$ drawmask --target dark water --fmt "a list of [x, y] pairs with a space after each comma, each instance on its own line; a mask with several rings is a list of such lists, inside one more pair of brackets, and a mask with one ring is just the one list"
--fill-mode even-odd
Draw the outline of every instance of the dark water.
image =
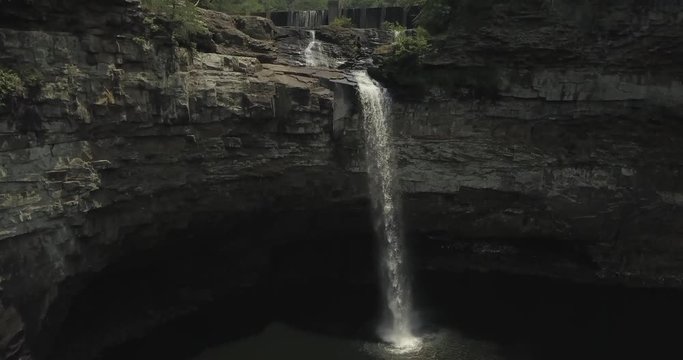
[[387, 360], [414, 359], [461, 359], [466, 360], [503, 359], [497, 352], [497, 346], [493, 343], [468, 338], [459, 333], [452, 330], [442, 330], [435, 333], [425, 334], [419, 347], [411, 350], [396, 350], [385, 344], [357, 339], [349, 339], [323, 335], [301, 330], [279, 323], [275, 323], [268, 326], [264, 331], [257, 335], [246, 339], [210, 348], [194, 359], [199, 360], [257, 359], [261, 360], [286, 358], [308, 360], [328, 359], [333, 360], [366, 360], [383, 359]]
[[240, 303], [229, 300], [169, 325], [144, 338], [109, 351], [103, 359], [166, 359], [222, 360], [337, 359], [353, 360], [394, 359], [508, 359], [512, 360], [557, 359], [683, 359], [683, 295], [678, 291], [662, 289], [636, 289], [608, 286], [585, 285], [553, 280], [495, 274], [446, 274], [423, 272], [416, 279], [416, 309], [423, 341], [419, 350], [407, 353], [397, 353], [377, 340], [374, 332], [378, 316], [373, 287], [341, 288], [333, 286], [304, 286], [269, 295], [269, 301], [254, 302], [248, 298]]

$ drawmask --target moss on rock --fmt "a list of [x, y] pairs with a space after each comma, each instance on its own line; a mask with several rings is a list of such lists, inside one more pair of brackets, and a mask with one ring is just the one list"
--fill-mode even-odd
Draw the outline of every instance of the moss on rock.
[[0, 109], [4, 108], [9, 98], [24, 93], [24, 84], [21, 78], [18, 73], [11, 69], [4, 68], [0, 67]]

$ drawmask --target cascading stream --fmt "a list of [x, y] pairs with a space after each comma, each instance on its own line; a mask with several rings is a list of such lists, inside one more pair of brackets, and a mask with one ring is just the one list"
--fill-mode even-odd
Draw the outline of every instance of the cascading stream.
[[[370, 192], [375, 215], [375, 226], [378, 237], [382, 242], [382, 276], [388, 315], [379, 330], [381, 338], [392, 344], [394, 350], [398, 352], [409, 352], [419, 349], [421, 341], [412, 334], [411, 319], [412, 308], [409, 282], [406, 272], [405, 258], [402, 240], [402, 231], [399, 217], [400, 201], [396, 172], [396, 161], [391, 141], [391, 133], [387, 119], [390, 105], [390, 98], [387, 91], [369, 77], [367, 71], [355, 71], [353, 75], [357, 81], [364, 118], [363, 125], [366, 138], [366, 154]], [[334, 61], [324, 53], [323, 44], [317, 40], [315, 30], [309, 30], [310, 41], [304, 52], [306, 66], [331, 68]]]
[[307, 30], [310, 36], [310, 40], [304, 52], [305, 61], [307, 66], [312, 67], [325, 67], [329, 68], [333, 66], [333, 61], [326, 55], [324, 51], [324, 47], [322, 43], [316, 39], [316, 32], [313, 30]]
[[396, 172], [396, 159], [391, 142], [391, 133], [387, 117], [390, 105], [390, 98], [386, 90], [368, 76], [367, 71], [355, 71], [354, 76], [357, 81], [364, 119], [363, 123], [365, 135], [367, 164], [371, 198], [375, 214], [375, 223], [378, 237], [382, 240], [382, 267], [386, 301], [389, 312], [389, 317], [380, 328], [380, 334], [384, 340], [390, 342], [397, 351], [410, 351], [419, 348], [420, 340], [412, 334], [411, 323], [411, 298], [409, 282], [406, 272], [405, 255], [402, 240], [402, 232], [399, 214], [400, 206], [400, 197]]

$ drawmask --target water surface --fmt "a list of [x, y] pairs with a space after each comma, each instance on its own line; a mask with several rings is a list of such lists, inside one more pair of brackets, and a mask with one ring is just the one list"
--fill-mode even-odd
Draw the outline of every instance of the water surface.
[[264, 360], [283, 359], [316, 360], [326, 359], [331, 360], [375, 360], [450, 359], [473, 360], [494, 360], [503, 359], [497, 353], [497, 348], [494, 343], [471, 339], [453, 330], [444, 330], [431, 334], [425, 335], [421, 340], [421, 346], [413, 351], [397, 352], [391, 345], [379, 342], [328, 336], [296, 329], [281, 323], [272, 323], [262, 332], [255, 336], [211, 348], [206, 350], [193, 360], [221, 360], [244, 359]]

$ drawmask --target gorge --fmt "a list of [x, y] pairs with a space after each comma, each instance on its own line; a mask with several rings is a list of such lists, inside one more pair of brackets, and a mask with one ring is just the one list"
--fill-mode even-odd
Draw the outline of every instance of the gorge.
[[431, 38], [433, 51], [418, 67], [391, 66], [385, 56], [393, 35], [386, 30], [321, 27], [314, 34], [335, 66], [301, 66], [312, 35], [304, 29], [276, 27], [266, 19], [198, 10], [208, 32], [191, 34], [187, 45], [170, 39], [168, 25], [144, 11], [137, 0], [0, 1], [0, 70], [17, 73], [27, 90], [0, 108], [0, 359], [141, 359], [276, 358], [305, 350], [301, 358], [320, 358], [335, 352], [346, 359], [407, 358], [400, 354], [377, 355], [382, 349], [375, 329], [384, 312], [373, 220], [373, 189], [368, 183], [363, 109], [354, 72], [366, 70], [393, 98], [389, 112], [405, 246], [411, 255], [413, 310], [420, 321], [411, 325], [423, 340], [422, 357], [480, 359], [670, 358], [681, 353], [676, 344], [681, 315], [683, 267], [683, 198], [680, 176], [683, 165], [682, 5], [674, 1], [554, 1], [551, 8], [538, 1], [486, 2], [486, 10], [452, 15], [453, 22]]

